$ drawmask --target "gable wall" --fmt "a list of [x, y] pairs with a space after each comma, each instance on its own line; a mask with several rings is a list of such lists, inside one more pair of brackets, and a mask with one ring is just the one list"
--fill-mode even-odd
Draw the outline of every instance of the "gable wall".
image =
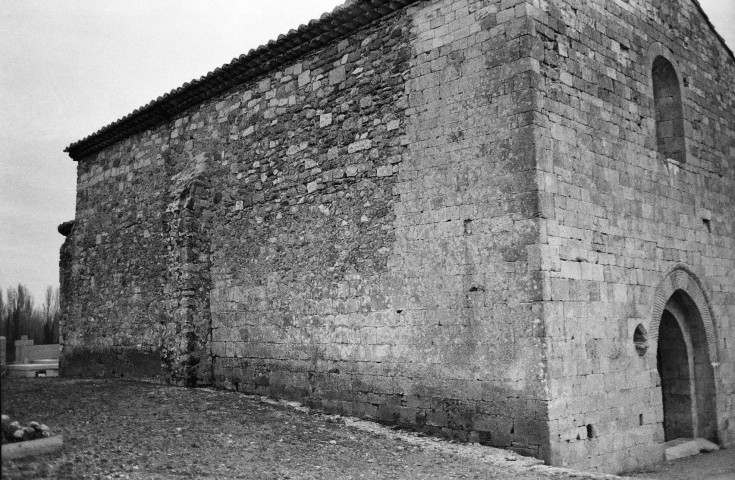
[[[720, 441], [731, 444], [735, 369], [731, 351], [735, 336], [735, 281], [731, 273], [735, 267], [735, 145], [734, 90], [735, 66], [691, 1], [633, 2], [600, 0], [592, 2], [553, 1], [536, 3], [537, 43], [532, 47], [544, 77], [541, 103], [545, 116], [537, 141], [542, 213], [542, 246], [545, 256], [545, 316], [547, 328], [551, 401], [549, 412], [553, 463], [611, 471], [629, 470], [663, 458], [662, 402], [656, 365], [655, 321], [651, 314], [664, 278], [679, 264], [700, 280], [712, 313], [719, 358], [717, 374]], [[681, 166], [657, 157], [651, 68], [655, 55], [664, 52], [681, 73], [688, 161]], [[642, 323], [652, 340], [646, 356], [639, 357], [633, 343], [633, 332]], [[588, 438], [587, 425], [591, 425], [593, 438]], [[710, 220], [710, 232], [702, 219]]]

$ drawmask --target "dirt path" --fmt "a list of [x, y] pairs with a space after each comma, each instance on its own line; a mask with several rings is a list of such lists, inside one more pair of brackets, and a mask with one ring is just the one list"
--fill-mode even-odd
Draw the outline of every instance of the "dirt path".
[[196, 390], [121, 380], [24, 379], [2, 379], [2, 412], [24, 423], [33, 420], [48, 424], [53, 432], [64, 435], [65, 448], [62, 454], [31, 461], [3, 462], [2, 478], [69, 478], [179, 479], [198, 478], [212, 479], [363, 478], [458, 479], [462, 478], [531, 480], [604, 478], [539, 465], [537, 460], [524, 458], [507, 451], [474, 445], [458, 444], [391, 430], [373, 423], [309, 413], [275, 402], [266, 402], [237, 393], [200, 389]]

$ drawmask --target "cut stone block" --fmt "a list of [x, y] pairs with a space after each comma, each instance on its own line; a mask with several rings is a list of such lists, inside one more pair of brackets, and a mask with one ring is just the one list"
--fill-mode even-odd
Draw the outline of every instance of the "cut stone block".
[[698, 454], [699, 450], [697, 445], [693, 438], [679, 438], [678, 439], [672, 440], [665, 443], [665, 459], [668, 461], [680, 458], [682, 458]]
[[48, 377], [57, 377], [59, 368], [58, 361], [54, 363], [38, 363], [16, 364], [10, 364], [6, 366], [7, 375], [10, 377], [36, 377], [40, 375]]
[[705, 452], [709, 453], [710, 452], [719, 450], [720, 448], [718, 445], [708, 440], [702, 438], [698, 438], [694, 440], [698, 444], [700, 452]]
[[30, 363], [33, 364], [55, 365], [58, 366], [59, 361], [60, 360], [56, 359], [39, 359], [35, 360], [31, 360]]
[[11, 460], [40, 455], [55, 453], [61, 450], [63, 446], [63, 436], [52, 437], [15, 443], [6, 444], [2, 445], [2, 460]]
[[705, 439], [699, 438], [695, 439], [687, 438], [679, 438], [665, 443], [665, 459], [668, 461], [691, 456], [696, 455], [702, 452], [709, 452], [719, 450], [719, 446]]

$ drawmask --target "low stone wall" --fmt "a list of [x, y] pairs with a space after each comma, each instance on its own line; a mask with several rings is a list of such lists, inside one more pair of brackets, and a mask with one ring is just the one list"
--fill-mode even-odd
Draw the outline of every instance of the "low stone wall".
[[127, 377], [146, 378], [154, 380], [163, 378], [160, 356], [160, 352], [149, 352], [123, 348], [100, 350], [85, 348], [75, 348], [65, 351], [60, 361], [60, 372], [63, 377], [91, 377], [104, 378], [117, 377], [122, 378]]
[[28, 363], [34, 360], [55, 359], [59, 359], [61, 352], [61, 344], [34, 345], [34, 341], [27, 338], [27, 336], [23, 335], [20, 340], [15, 341], [16, 350], [15, 357], [15, 363]]
[[48, 359], [60, 359], [61, 345], [57, 344], [49, 344], [47, 345], [34, 345], [18, 349], [16, 357], [18, 362], [23, 361], [23, 363], [28, 363], [24, 360], [30, 361]]

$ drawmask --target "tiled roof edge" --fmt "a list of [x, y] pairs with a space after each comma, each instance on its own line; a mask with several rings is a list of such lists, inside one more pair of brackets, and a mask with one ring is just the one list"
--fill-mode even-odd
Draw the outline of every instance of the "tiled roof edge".
[[[73, 159], [78, 161], [132, 135], [170, 120], [187, 109], [267, 72], [284, 63], [297, 58], [330, 42], [419, 0], [348, 0], [343, 4], [314, 20], [251, 51], [234, 59], [204, 76], [186, 83], [79, 141], [73, 143], [64, 150]], [[692, 0], [701, 14], [731, 58], [735, 61], [735, 55], [717, 31], [697, 0]]]
[[257, 77], [328, 43], [420, 0], [348, 0], [342, 5], [314, 20], [253, 50], [210, 72], [205, 76], [188, 82], [79, 141], [73, 143], [64, 150], [73, 159], [77, 161], [133, 135], [173, 119], [177, 115], [192, 107]]

